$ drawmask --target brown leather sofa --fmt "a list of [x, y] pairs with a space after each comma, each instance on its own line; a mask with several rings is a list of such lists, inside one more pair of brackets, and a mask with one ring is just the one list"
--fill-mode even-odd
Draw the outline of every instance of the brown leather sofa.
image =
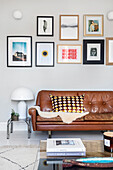
[[51, 131], [82, 131], [97, 130], [102, 131], [109, 130], [113, 130], [113, 92], [111, 91], [55, 91], [43, 90], [38, 93], [36, 103], [37, 106], [40, 106], [40, 110], [42, 111], [46, 111], [48, 112], [52, 110], [52, 107], [49, 95], [52, 94], [52, 95], [63, 96], [73, 96], [85, 94], [84, 100], [84, 104], [85, 110], [89, 112], [89, 114], [81, 118], [79, 118], [75, 121], [69, 124], [64, 123], [58, 115], [56, 118], [43, 118], [39, 116], [35, 108], [30, 108], [29, 110], [29, 114], [31, 115], [33, 130], [36, 131], [48, 131], [49, 133], [49, 135], [51, 135]]

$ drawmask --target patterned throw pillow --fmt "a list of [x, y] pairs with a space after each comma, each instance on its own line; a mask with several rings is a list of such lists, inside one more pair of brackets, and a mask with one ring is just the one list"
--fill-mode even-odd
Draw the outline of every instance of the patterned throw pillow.
[[55, 112], [70, 112], [83, 113], [84, 111], [84, 106], [83, 101], [84, 103], [84, 95], [78, 96], [54, 96], [50, 94], [50, 98], [52, 102], [52, 111]]

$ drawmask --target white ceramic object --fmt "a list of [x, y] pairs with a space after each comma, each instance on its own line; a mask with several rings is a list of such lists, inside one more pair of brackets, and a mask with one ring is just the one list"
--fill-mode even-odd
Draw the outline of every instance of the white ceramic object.
[[19, 10], [15, 10], [13, 13], [13, 15], [14, 19], [18, 20], [22, 19], [23, 15], [21, 11]]
[[109, 11], [111, 12], [108, 12], [107, 16], [108, 20], [113, 20], [113, 11]]

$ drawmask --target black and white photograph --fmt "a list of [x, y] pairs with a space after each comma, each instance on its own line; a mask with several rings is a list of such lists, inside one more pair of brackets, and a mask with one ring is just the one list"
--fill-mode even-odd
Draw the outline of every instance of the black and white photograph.
[[37, 36], [53, 36], [54, 34], [54, 17], [52, 16], [37, 16]]
[[83, 40], [83, 64], [104, 64], [104, 40]]
[[60, 15], [60, 40], [79, 40], [79, 15]]

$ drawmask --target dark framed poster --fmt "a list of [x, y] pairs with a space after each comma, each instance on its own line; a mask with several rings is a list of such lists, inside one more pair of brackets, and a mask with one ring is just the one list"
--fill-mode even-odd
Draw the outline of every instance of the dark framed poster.
[[7, 67], [31, 67], [32, 65], [32, 37], [30, 36], [7, 36]]
[[103, 39], [97, 40], [91, 40], [87, 39], [89, 40], [83, 40], [83, 64], [104, 64], [104, 41]]

